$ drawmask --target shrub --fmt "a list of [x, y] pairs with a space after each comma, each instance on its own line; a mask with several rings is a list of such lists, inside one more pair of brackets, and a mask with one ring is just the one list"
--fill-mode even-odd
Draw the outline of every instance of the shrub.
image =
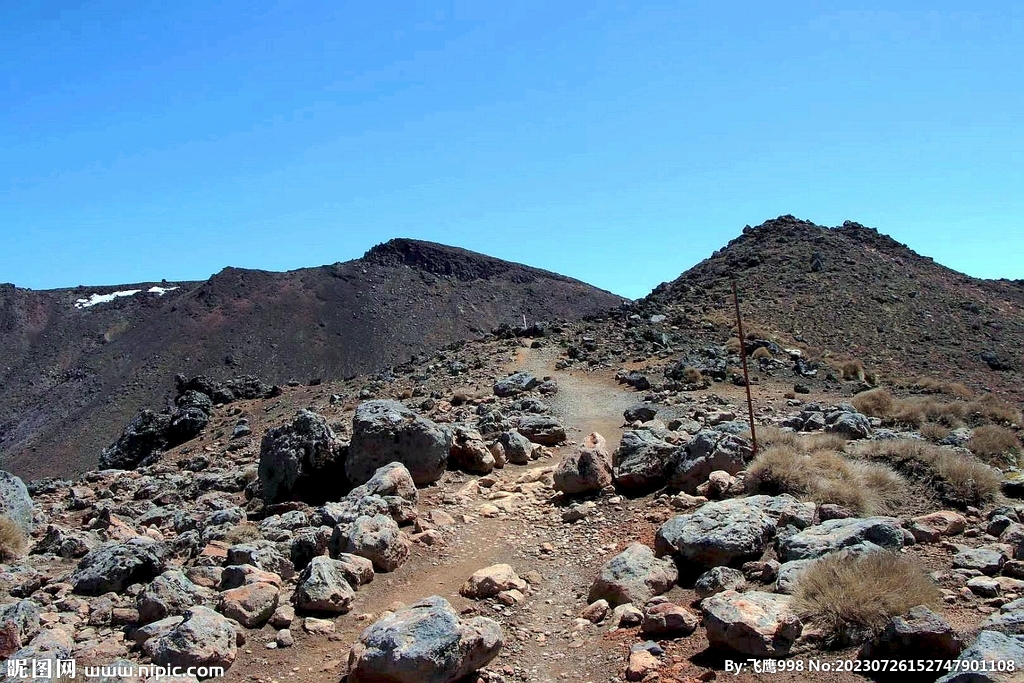
[[990, 394], [986, 394], [981, 397], [965, 405], [965, 415], [975, 424], [980, 424], [985, 421], [997, 424], [1022, 424], [1022, 414], [1018, 409]]
[[802, 618], [817, 627], [830, 645], [843, 646], [859, 643], [879, 632], [892, 618], [904, 614], [915, 606], [923, 604], [934, 608], [939, 605], [941, 591], [918, 564], [906, 557], [887, 551], [878, 551], [856, 556], [846, 553], [833, 553], [809, 565], [797, 578], [791, 606]]
[[865, 369], [863, 364], [859, 359], [843, 362], [840, 366], [841, 376], [844, 381], [865, 381]]
[[888, 390], [881, 388], [874, 388], [860, 393], [853, 397], [851, 403], [858, 411], [866, 415], [883, 419], [887, 418], [892, 414], [895, 403], [893, 396]]
[[7, 516], [0, 516], [0, 562], [10, 562], [18, 558], [24, 554], [28, 544], [28, 540], [22, 528], [15, 522]]
[[686, 383], [696, 385], [700, 385], [704, 384], [704, 377], [699, 369], [692, 367], [686, 367], [683, 371], [683, 378]]
[[773, 358], [771, 352], [765, 347], [759, 347], [750, 355], [753, 360], [769, 359]]
[[923, 438], [929, 441], [936, 442], [940, 441], [948, 436], [951, 430], [947, 426], [933, 422], [928, 422], [920, 426], [919, 430]]
[[835, 503], [862, 515], [892, 514], [905, 494], [906, 482], [890, 468], [876, 463], [851, 461], [829, 448], [816, 448], [811, 444], [775, 444], [760, 452], [748, 469], [745, 480], [748, 491], [773, 495], [786, 493], [817, 503]]
[[969, 505], [978, 506], [995, 500], [1000, 492], [1000, 475], [996, 470], [972, 457], [936, 446], [920, 440], [896, 439], [881, 441], [860, 442], [854, 448], [854, 453], [858, 456], [877, 461], [883, 461], [905, 476], [918, 479], [934, 490], [945, 503], [962, 508]]
[[1005, 427], [994, 425], [986, 425], [975, 428], [966, 445], [969, 450], [981, 459], [990, 463], [1006, 465], [1016, 465], [1021, 448], [1020, 443], [1013, 431]]
[[966, 399], [970, 398], [974, 395], [972, 390], [962, 383], [956, 382], [950, 382], [929, 377], [922, 377], [913, 381], [910, 385], [913, 389], [926, 393], [932, 393], [949, 395], [957, 398]]
[[233, 545], [238, 544], [251, 542], [261, 537], [259, 529], [255, 524], [248, 522], [244, 522], [228, 529], [224, 534], [221, 540]]
[[730, 353], [735, 354], [739, 354], [741, 350], [741, 345], [740, 341], [737, 337], [733, 337], [728, 339], [725, 345], [725, 349]]

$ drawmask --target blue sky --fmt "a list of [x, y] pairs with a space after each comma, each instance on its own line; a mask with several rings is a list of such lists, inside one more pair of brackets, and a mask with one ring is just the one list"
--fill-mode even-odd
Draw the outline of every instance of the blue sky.
[[448, 243], [565, 273], [629, 297], [640, 297], [721, 247], [747, 225], [786, 213], [831, 226], [848, 219], [873, 226], [946, 265], [980, 277], [1024, 278], [1024, 14], [1020, 3], [889, 3], [853, 10], [825, 10], [817, 3], [448, 2], [444, 3], [243, 2], [16, 2], [0, 7], [0, 280], [32, 288], [204, 278], [228, 265], [279, 270], [348, 260], [390, 237], [406, 236]]

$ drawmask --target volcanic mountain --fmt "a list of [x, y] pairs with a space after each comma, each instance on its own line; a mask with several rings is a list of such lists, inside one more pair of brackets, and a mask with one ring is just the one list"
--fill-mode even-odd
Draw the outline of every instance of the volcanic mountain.
[[1024, 280], [986, 280], [973, 278], [943, 266], [874, 229], [849, 221], [838, 227], [828, 228], [786, 215], [743, 230], [739, 237], [671, 282], [662, 284], [637, 305], [639, 310], [665, 314], [678, 323], [733, 324], [731, 282], [736, 279], [749, 329], [771, 332], [841, 360], [857, 360], [896, 379], [917, 376], [940, 377], [1009, 393], [1021, 399], [1024, 362]]
[[219, 379], [252, 374], [267, 382], [326, 380], [376, 372], [449, 344], [472, 339], [500, 325], [521, 326], [524, 321], [573, 320], [617, 306], [623, 299], [567, 277], [440, 244], [397, 238], [377, 246], [357, 260], [283, 273], [227, 268], [205, 281], [143, 284], [34, 291], [0, 284], [0, 386], [0, 467], [25, 476], [66, 475], [94, 468], [101, 449], [109, 444], [142, 405], [160, 409], [172, 395], [175, 374], [207, 374]]

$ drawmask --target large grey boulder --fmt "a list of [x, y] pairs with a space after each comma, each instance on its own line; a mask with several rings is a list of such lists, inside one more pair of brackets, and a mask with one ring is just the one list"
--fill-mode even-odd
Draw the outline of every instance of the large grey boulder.
[[554, 489], [570, 495], [575, 495], [598, 492], [613, 483], [611, 460], [604, 437], [595, 432], [588, 435], [579, 449], [565, 456], [553, 472]]
[[751, 657], [774, 658], [787, 656], [802, 632], [803, 625], [790, 606], [791, 597], [758, 591], [742, 593], [730, 590], [703, 600], [700, 605], [709, 643], [712, 648], [732, 652]]
[[[1008, 683], [1020, 681], [1020, 673], [1024, 668], [1024, 639], [991, 630], [983, 630], [971, 644], [959, 655], [958, 660], [965, 663], [960, 669], [951, 672], [937, 679], [936, 683]], [[1003, 671], [992, 670], [1002, 666]]]
[[41, 627], [40, 618], [41, 614], [39, 606], [31, 600], [23, 599], [16, 602], [0, 605], [0, 629], [11, 623], [16, 631], [21, 642], [27, 642], [39, 632]]
[[169, 413], [156, 413], [148, 409], [143, 409], [129, 424], [118, 439], [113, 444], [102, 451], [99, 460], [99, 469], [132, 469], [151, 462], [169, 447], [168, 433], [171, 427], [172, 417]]
[[564, 442], [567, 438], [565, 428], [553, 417], [546, 415], [526, 415], [520, 418], [517, 430], [531, 442], [543, 445], [553, 446]]
[[355, 594], [348, 580], [348, 567], [342, 562], [323, 555], [314, 558], [299, 576], [299, 582], [294, 594], [295, 606], [302, 610], [319, 613], [344, 614], [350, 610]]
[[447, 601], [437, 596], [432, 596], [385, 616], [363, 631], [350, 653], [349, 683], [453, 683], [486, 665], [497, 656], [505, 640], [499, 623], [480, 616], [463, 621]]
[[339, 498], [347, 487], [344, 474], [345, 450], [324, 416], [302, 409], [290, 423], [268, 430], [262, 439], [258, 472], [261, 498], [269, 503], [291, 500], [314, 502]]
[[819, 525], [809, 527], [777, 542], [777, 550], [781, 561], [786, 562], [793, 560], [816, 558], [835, 551], [862, 543], [869, 542], [888, 550], [900, 550], [904, 544], [904, 534], [898, 519], [890, 517], [871, 517], [867, 518], [852, 518], [828, 520]]
[[445, 471], [452, 444], [452, 434], [445, 428], [416, 414], [399, 402], [390, 400], [370, 400], [357, 405], [353, 421], [353, 433], [345, 466], [348, 477], [353, 484], [361, 484], [369, 481], [378, 468], [393, 462], [400, 462], [407, 468], [418, 487], [437, 481]]
[[759, 558], [768, 547], [775, 535], [778, 521], [764, 511], [763, 506], [744, 499], [731, 499], [707, 503], [693, 513], [674, 517], [661, 526], [656, 535], [656, 547], [659, 555], [673, 554], [686, 561], [707, 567], [726, 565]]
[[502, 445], [508, 462], [519, 465], [527, 465], [530, 461], [530, 457], [533, 447], [529, 439], [524, 436], [517, 430], [510, 430], [501, 433], [498, 440]]
[[687, 493], [694, 493], [699, 485], [705, 482], [713, 471], [725, 471], [733, 475], [745, 468], [753, 456], [752, 444], [748, 440], [740, 436], [719, 430], [701, 430], [690, 441], [685, 448], [678, 451], [667, 480], [669, 486]]
[[394, 571], [408, 559], [410, 551], [409, 541], [391, 518], [383, 515], [377, 515], [372, 517], [365, 516], [359, 518], [347, 529], [341, 526], [336, 527], [331, 542], [332, 554], [336, 555], [342, 551], [370, 559], [376, 571], [385, 572]]
[[[389, 514], [399, 525], [410, 524], [417, 518], [418, 512], [415, 507], [418, 497], [416, 485], [409, 470], [401, 462], [392, 462], [377, 469], [369, 481], [355, 488], [347, 494], [342, 503], [351, 505], [352, 511], [360, 511], [345, 521], [352, 521], [359, 516], [381, 514]], [[379, 500], [383, 500], [386, 506], [385, 510], [379, 510]]]
[[648, 430], [642, 429], [623, 432], [619, 447], [613, 455], [613, 475], [616, 486], [632, 493], [641, 493], [651, 491], [664, 486], [676, 459], [676, 453], [681, 447], [663, 440]]
[[999, 611], [986, 618], [980, 626], [983, 630], [998, 631], [1008, 635], [1024, 636], [1024, 598], [1019, 598], [999, 607]]
[[827, 414], [825, 431], [838, 434], [849, 439], [865, 439], [871, 436], [872, 430], [869, 418], [857, 412], [837, 411]]
[[17, 476], [0, 469], [0, 516], [5, 516], [12, 520], [25, 534], [29, 534], [33, 528], [33, 503], [24, 482]]
[[171, 616], [182, 615], [190, 608], [211, 598], [212, 594], [207, 590], [195, 585], [180, 570], [170, 569], [156, 577], [135, 599], [141, 623], [145, 624]]
[[895, 660], [919, 658], [942, 660], [951, 660], [956, 658], [964, 648], [964, 644], [954, 629], [940, 616], [924, 605], [912, 607], [907, 614], [895, 617], [877, 634], [860, 648], [859, 658], [866, 660]]
[[220, 667], [229, 668], [237, 656], [236, 629], [228, 619], [208, 607], [197, 606], [187, 610], [183, 621], [166, 634], [146, 641], [143, 648], [151, 657], [154, 663], [163, 666], [186, 667]]
[[666, 592], [674, 585], [678, 578], [678, 570], [671, 559], [658, 559], [650, 548], [636, 541], [602, 567], [589, 592], [588, 603], [603, 599], [613, 606], [629, 603], [641, 608], [653, 597]]
[[494, 394], [499, 397], [508, 397], [529, 391], [535, 388], [540, 384], [540, 380], [529, 373], [524, 371], [520, 371], [499, 380], [493, 386]]
[[92, 550], [83, 557], [69, 579], [75, 593], [94, 596], [109, 592], [121, 593], [131, 584], [148, 582], [164, 570], [163, 548], [161, 544], [146, 537], [138, 537], [125, 542], [113, 541], [105, 543]]

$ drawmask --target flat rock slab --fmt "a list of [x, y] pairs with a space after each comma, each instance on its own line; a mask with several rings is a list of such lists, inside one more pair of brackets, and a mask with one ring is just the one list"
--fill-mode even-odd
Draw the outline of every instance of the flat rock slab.
[[898, 519], [890, 517], [871, 517], [863, 518], [832, 519], [815, 526], [810, 527], [780, 541], [777, 545], [780, 560], [785, 561], [816, 558], [866, 541], [888, 550], [898, 550], [904, 546], [904, 535]]

